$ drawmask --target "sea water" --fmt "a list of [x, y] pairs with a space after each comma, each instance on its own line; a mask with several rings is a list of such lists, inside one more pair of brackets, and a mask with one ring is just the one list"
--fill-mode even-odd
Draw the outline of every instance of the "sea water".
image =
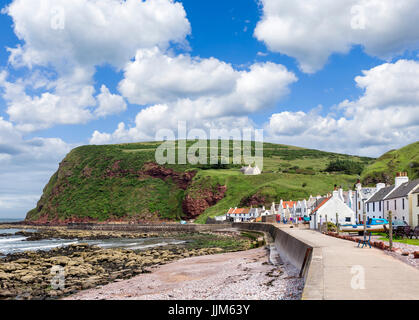
[[[136, 250], [143, 250], [155, 247], [161, 247], [169, 245], [178, 245], [186, 242], [186, 241], [169, 238], [152, 238], [130, 239], [77, 240], [78, 239], [46, 239], [34, 241], [26, 241], [27, 237], [16, 235], [16, 232], [21, 231], [21, 229], [0, 229], [0, 234], [4, 234], [0, 238], [0, 256], [2, 256], [13, 253], [26, 251], [49, 250], [59, 247], [71, 245], [71, 244], [86, 243], [90, 245], [96, 245], [103, 248], [122, 248]], [[25, 231], [33, 232], [37, 230], [26, 229]]]

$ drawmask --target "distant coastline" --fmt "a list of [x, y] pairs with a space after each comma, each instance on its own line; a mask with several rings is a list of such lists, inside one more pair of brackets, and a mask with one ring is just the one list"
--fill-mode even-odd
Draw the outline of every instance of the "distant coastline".
[[0, 223], [8, 223], [19, 222], [23, 222], [24, 220], [24, 218], [0, 218]]

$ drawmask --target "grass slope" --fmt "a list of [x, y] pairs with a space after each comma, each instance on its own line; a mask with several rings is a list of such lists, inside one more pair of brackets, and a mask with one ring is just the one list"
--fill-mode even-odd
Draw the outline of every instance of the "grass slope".
[[[256, 194], [263, 196], [267, 204], [282, 199], [298, 200], [309, 196], [329, 192], [336, 183], [345, 187], [352, 186], [356, 179], [354, 175], [332, 174], [323, 172], [330, 161], [338, 159], [355, 161], [367, 165], [374, 159], [319, 151], [269, 143], [264, 143], [264, 173], [258, 176], [244, 176], [239, 171], [240, 165], [231, 163], [232, 151], [230, 153], [230, 164], [221, 166], [199, 165], [165, 165], [177, 172], [193, 170], [198, 172], [187, 190], [183, 190], [170, 179], [164, 180], [147, 176], [139, 176], [136, 172], [143, 169], [145, 163], [155, 161], [155, 150], [162, 143], [156, 142], [97, 146], [82, 146], [71, 151], [61, 163], [57, 172], [51, 177], [37, 206], [27, 214], [27, 220], [49, 219], [90, 218], [102, 221], [107, 219], [132, 218], [143, 220], [154, 220], [163, 219], [178, 220], [183, 217], [182, 202], [186, 195], [192, 196], [201, 190], [214, 188], [218, 185], [227, 185], [227, 191], [224, 199], [208, 209], [199, 217], [198, 222], [204, 222], [206, 218], [222, 214], [230, 207], [238, 206], [244, 197]], [[108, 175], [116, 169], [121, 175]], [[197, 141], [187, 141], [188, 148]], [[208, 157], [210, 151], [208, 142]], [[175, 149], [178, 153], [177, 143]]]
[[207, 217], [212, 217], [226, 213], [229, 208], [238, 206], [243, 198], [257, 194], [261, 196], [265, 199], [265, 205], [269, 209], [272, 202], [278, 203], [281, 199], [286, 200], [298, 200], [309, 197], [311, 195], [324, 194], [331, 191], [335, 184], [347, 187], [353, 185], [356, 179], [356, 176], [337, 174], [317, 174], [313, 175], [278, 173], [265, 173], [255, 176], [245, 176], [234, 170], [208, 170], [199, 172], [196, 178], [196, 181], [210, 177], [213, 183], [219, 183], [223, 185], [227, 185], [227, 190], [225, 198], [220, 201], [215, 205], [206, 210], [197, 220], [198, 223], [205, 223]]
[[366, 184], [373, 184], [379, 182], [393, 183], [396, 173], [401, 171], [404, 172], [408, 172], [409, 178], [414, 179], [419, 178], [419, 141], [396, 150], [392, 150], [386, 153], [364, 169], [361, 176], [362, 181]]

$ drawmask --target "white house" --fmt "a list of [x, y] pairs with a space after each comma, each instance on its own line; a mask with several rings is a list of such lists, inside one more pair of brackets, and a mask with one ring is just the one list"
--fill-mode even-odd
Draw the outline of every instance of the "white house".
[[284, 218], [288, 220], [291, 218], [295, 219], [295, 215], [296, 203], [295, 201], [286, 201], [280, 200], [280, 202], [278, 206], [276, 206], [276, 214], [280, 215], [282, 221]]
[[245, 208], [240, 208], [234, 207], [236, 208], [230, 208], [226, 215], [228, 220], [235, 222], [241, 222], [248, 221], [250, 218], [249, 214], [250, 210], [251, 209]]
[[261, 173], [261, 171], [257, 165], [254, 166], [256, 167], [251, 167], [250, 163], [248, 166], [244, 167], [243, 167], [239, 170], [245, 175], [260, 175]]
[[385, 186], [383, 184], [379, 184], [375, 187], [364, 187], [364, 189], [359, 181], [356, 185], [356, 189], [354, 192], [354, 198], [352, 202], [354, 204], [354, 208], [353, 209], [355, 213], [356, 219], [359, 222], [363, 220], [363, 215], [365, 211], [366, 213], [366, 202], [381, 188]]
[[230, 208], [226, 214], [226, 218], [227, 220], [231, 220], [235, 222], [243, 222], [252, 220], [262, 215], [267, 211], [269, 213], [267, 210], [258, 208], [240, 208], [234, 207], [236, 208]]
[[271, 210], [267, 210], [264, 205], [263, 207], [258, 209], [259, 216], [265, 216], [272, 215], [272, 214]]
[[411, 208], [412, 216], [411, 215], [412, 226], [418, 226], [419, 224], [419, 188], [416, 188], [416, 190], [412, 192], [409, 196], [409, 204]]
[[317, 229], [319, 224], [325, 223], [326, 219], [331, 222], [336, 223], [336, 214], [338, 214], [338, 224], [355, 224], [355, 214], [353, 210], [346, 205], [339, 195], [339, 190], [334, 190], [332, 196], [318, 199], [317, 206], [312, 210], [311, 215], [310, 228]]
[[392, 211], [393, 220], [401, 220], [414, 227], [413, 210], [413, 204], [409, 201], [409, 197], [411, 198], [412, 193], [416, 191], [419, 187], [419, 179], [411, 180], [410, 182], [406, 172], [401, 172], [397, 174], [395, 180], [395, 184], [393, 189], [384, 199], [384, 217], [388, 218], [389, 211]]
[[384, 215], [384, 200], [387, 195], [391, 192], [392, 192], [394, 188], [394, 184], [393, 186], [389, 186], [380, 188], [371, 198], [367, 200], [366, 205], [367, 217], [368, 219], [372, 218], [376, 218], [380, 219], [382, 218], [386, 218]]
[[308, 207], [307, 200], [303, 199], [303, 200], [297, 202], [295, 206], [295, 211], [294, 213], [296, 218], [308, 217], [309, 215], [309, 211]]
[[225, 215], [220, 216], [216, 216], [215, 219], [215, 221], [219, 221], [221, 222], [226, 221], [227, 217], [226, 213]]

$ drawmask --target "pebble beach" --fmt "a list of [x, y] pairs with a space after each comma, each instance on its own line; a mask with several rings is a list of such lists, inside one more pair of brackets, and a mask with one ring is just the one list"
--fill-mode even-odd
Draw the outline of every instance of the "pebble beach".
[[98, 288], [86, 290], [65, 298], [71, 300], [179, 300], [199, 300], [203, 299], [220, 300], [300, 300], [304, 284], [303, 279], [298, 277], [298, 271], [286, 264], [274, 265], [269, 262], [269, 249], [265, 247], [244, 251], [195, 257], [180, 260], [164, 265], [155, 267], [150, 269], [151, 273], [143, 274], [127, 280], [123, 280], [108, 284]]

